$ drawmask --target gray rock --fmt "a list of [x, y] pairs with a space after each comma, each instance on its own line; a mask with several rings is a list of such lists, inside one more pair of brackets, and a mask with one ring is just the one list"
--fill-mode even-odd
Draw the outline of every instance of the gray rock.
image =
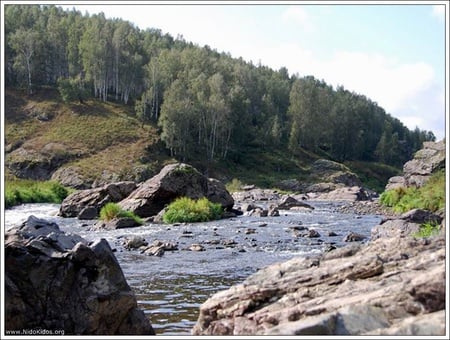
[[231, 210], [234, 204], [234, 200], [230, 193], [227, 190], [224, 184], [218, 180], [213, 178], [208, 178], [208, 191], [206, 196], [211, 202], [218, 203], [226, 210]]
[[83, 220], [90, 220], [98, 218], [99, 214], [99, 212], [97, 208], [92, 206], [85, 206], [87, 207], [83, 207], [77, 216], [78, 219]]
[[299, 207], [306, 208], [312, 210], [315, 208], [308, 204], [298, 200], [293, 197], [289, 196], [283, 196], [278, 204], [277, 208], [280, 210], [289, 210], [295, 207]]
[[169, 164], [161, 170], [160, 173], [143, 183], [127, 197], [122, 200], [119, 204], [124, 209], [133, 212], [142, 217], [148, 217], [156, 215], [168, 204], [172, 202], [176, 198], [184, 196], [193, 199], [198, 199], [204, 197], [208, 197], [213, 203], [219, 203], [225, 208], [229, 208], [233, 206], [232, 198], [226, 190], [225, 187], [214, 180], [209, 180], [197, 170], [188, 164], [181, 163]]
[[446, 141], [444, 139], [438, 142], [423, 142], [423, 148], [416, 152], [413, 159], [405, 163], [403, 167], [403, 177], [396, 176], [390, 179], [384, 190], [390, 190], [399, 187], [411, 187], [409, 186], [419, 187], [423, 186], [434, 172], [445, 167], [446, 154], [445, 149]]
[[90, 188], [92, 184], [92, 180], [86, 178], [80, 174], [81, 170], [77, 167], [73, 166], [64, 166], [59, 168], [52, 174], [51, 179], [60, 183], [65, 186], [70, 187], [81, 190]]
[[34, 150], [32, 145], [28, 145], [24, 144], [20, 147], [7, 154], [5, 158], [5, 165], [16, 177], [38, 180], [46, 180], [50, 179], [53, 173], [62, 165], [67, 162], [75, 156], [65, 145], [52, 142], [47, 144], [39, 151]]
[[[408, 237], [395, 237], [374, 240], [366, 244], [353, 245], [330, 251], [321, 256], [308, 258], [298, 257], [285, 262], [271, 265], [250, 276], [242, 283], [215, 294], [202, 304], [197, 322], [192, 331], [193, 335], [341, 335], [384, 334], [401, 335], [405, 327], [390, 328], [412, 316], [428, 315], [445, 309], [445, 252], [445, 237], [438, 237], [427, 240], [421, 240]], [[413, 334], [425, 334], [429, 328], [425, 323], [417, 323], [419, 329], [414, 329]], [[444, 335], [446, 330], [442, 327], [437, 327], [431, 334]]]
[[60, 206], [59, 215], [63, 217], [77, 217], [84, 208], [93, 207], [99, 212], [104, 205], [111, 202], [118, 202], [126, 197], [136, 188], [136, 184], [133, 182], [118, 182], [103, 186], [103, 187], [78, 191], [71, 194], [64, 199]]
[[111, 230], [126, 228], [131, 228], [140, 226], [141, 224], [137, 222], [132, 218], [126, 217], [117, 217], [119, 218], [114, 218], [108, 221], [99, 221], [93, 226], [93, 230], [100, 230], [104, 229]]
[[80, 236], [63, 233], [57, 225], [31, 216], [22, 226], [12, 228], [5, 233], [5, 330], [9, 331], [27, 329], [63, 329], [66, 335], [148, 335], [155, 334], [151, 324], [142, 311], [137, 308], [137, 302], [134, 294], [126, 281], [122, 271], [107, 241], [103, 239], [96, 241], [90, 245]]

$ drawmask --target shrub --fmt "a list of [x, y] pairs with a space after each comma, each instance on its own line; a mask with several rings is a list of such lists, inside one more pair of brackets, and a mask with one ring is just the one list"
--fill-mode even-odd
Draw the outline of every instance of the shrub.
[[402, 187], [401, 187], [383, 192], [380, 197], [380, 202], [386, 206], [390, 207], [394, 207], [406, 193], [406, 188]]
[[131, 211], [123, 210], [117, 203], [110, 202], [105, 205], [105, 207], [104, 205], [100, 211], [100, 219], [104, 221], [109, 221], [115, 218], [131, 218], [137, 223], [141, 225], [143, 224], [143, 220], [132, 212]]
[[428, 181], [423, 187], [417, 188], [413, 187], [405, 188], [398, 188], [383, 192], [380, 198], [380, 202], [388, 207], [392, 207], [395, 212], [402, 213], [416, 208], [428, 210], [434, 212], [445, 207], [445, 171], [441, 170], [432, 175]]
[[227, 191], [231, 193], [239, 191], [242, 189], [243, 185], [241, 181], [239, 179], [233, 178], [231, 182], [227, 183], [226, 186]]
[[220, 204], [210, 202], [207, 198], [202, 198], [198, 200], [193, 200], [187, 197], [181, 197], [172, 202], [168, 207], [163, 216], [163, 220], [165, 223], [186, 222], [204, 222], [221, 218], [223, 210]]
[[440, 228], [439, 224], [431, 223], [425, 223], [420, 226], [420, 227], [419, 231], [415, 233], [412, 234], [413, 237], [420, 238], [427, 238], [439, 234]]

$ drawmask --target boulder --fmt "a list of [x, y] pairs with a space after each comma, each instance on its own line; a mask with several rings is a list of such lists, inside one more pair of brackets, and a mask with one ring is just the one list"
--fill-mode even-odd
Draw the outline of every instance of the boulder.
[[403, 168], [404, 176], [408, 186], [412, 186], [421, 187], [426, 183], [430, 175], [437, 170], [445, 167], [446, 150], [445, 149], [445, 140], [438, 142], [423, 142], [423, 148], [416, 152], [413, 159], [405, 163]]
[[[198, 319], [192, 330], [193, 335], [235, 336], [254, 335], [281, 335], [285, 336], [304, 335], [339, 335], [356, 336], [374, 334], [405, 335], [445, 335], [444, 318], [446, 295], [446, 249], [444, 236], [427, 239], [416, 239], [409, 237], [380, 238], [365, 244], [355, 243], [315, 256], [294, 258], [288, 261], [271, 265], [250, 276], [242, 283], [215, 294], [201, 305]], [[428, 314], [436, 327], [432, 327], [425, 322]]]
[[227, 190], [224, 184], [218, 180], [213, 178], [208, 178], [208, 187], [207, 198], [212, 202], [221, 204], [224, 209], [228, 211], [232, 209], [234, 204], [234, 200], [230, 193]]
[[203, 197], [207, 197], [214, 203], [219, 203], [226, 209], [231, 208], [235, 202], [223, 185], [220, 185], [218, 181], [211, 179], [210, 180], [190, 165], [182, 163], [175, 163], [166, 166], [155, 176], [143, 183], [127, 197], [118, 203], [125, 210], [131, 211], [142, 217], [148, 217], [156, 215], [168, 204], [179, 197], [188, 197], [192, 199], [198, 199]]
[[139, 223], [134, 219], [130, 217], [117, 217], [107, 221], [99, 221], [91, 228], [94, 230], [101, 230], [105, 229], [107, 230], [111, 230], [136, 227], [140, 226], [141, 224]]
[[446, 141], [444, 139], [438, 142], [423, 142], [423, 148], [416, 152], [413, 159], [405, 163], [403, 167], [403, 176], [395, 176], [390, 178], [385, 188], [386, 191], [400, 187], [412, 187], [410, 186], [420, 187], [425, 184], [433, 173], [445, 167], [446, 151]]
[[301, 201], [300, 201], [295, 198], [291, 196], [286, 195], [284, 196], [283, 196], [278, 204], [277, 209], [282, 210], [290, 210], [290, 209], [299, 207], [313, 210], [315, 208], [310, 205]]
[[155, 333], [149, 321], [141, 310], [137, 308], [136, 297], [127, 283], [120, 267], [107, 241], [101, 239], [90, 244], [79, 236], [62, 232], [56, 224], [31, 216], [22, 225], [9, 229], [5, 234], [5, 324], [5, 330], [9, 331], [29, 329], [63, 330], [65, 335], [154, 335]]
[[81, 219], [86, 218], [86, 213], [85, 209], [89, 207], [90, 209], [88, 216], [91, 220], [93, 211], [92, 209], [96, 209], [97, 214], [94, 218], [98, 217], [98, 214], [103, 206], [110, 202], [118, 202], [126, 197], [136, 188], [136, 184], [134, 182], [124, 181], [125, 182], [120, 182], [109, 184], [99, 188], [89, 189], [78, 191], [71, 194], [64, 199], [60, 206], [59, 215], [63, 217], [76, 217], [80, 215]]
[[314, 195], [309, 194], [307, 195], [313, 199], [321, 200], [340, 201], [365, 201], [371, 199], [371, 195], [363, 188], [359, 186], [354, 186], [350, 187], [346, 186], [338, 186], [337, 188], [329, 192], [314, 193], [316, 194]]

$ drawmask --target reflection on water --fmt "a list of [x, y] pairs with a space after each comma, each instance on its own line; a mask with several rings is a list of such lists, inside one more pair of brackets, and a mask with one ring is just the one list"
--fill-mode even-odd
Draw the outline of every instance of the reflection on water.
[[[287, 260], [295, 256], [305, 256], [309, 254], [322, 252], [327, 245], [344, 246], [343, 238], [348, 232], [353, 231], [370, 237], [370, 229], [380, 222], [380, 217], [372, 215], [360, 216], [334, 212], [337, 203], [321, 202], [310, 202], [316, 209], [312, 211], [282, 212], [280, 217], [243, 217], [197, 224], [183, 224], [178, 226], [150, 224], [135, 228], [101, 231], [91, 231], [90, 227], [97, 221], [82, 221], [71, 218], [61, 218], [56, 216], [60, 206], [52, 204], [29, 204], [5, 210], [5, 225], [6, 229], [23, 221], [31, 214], [56, 222], [64, 231], [78, 234], [88, 240], [105, 238], [113, 248], [129, 285], [135, 292], [139, 306], [146, 313], [158, 335], [190, 335], [190, 331], [197, 320], [200, 305], [215, 293], [243, 281], [246, 277], [261, 268], [273, 263]], [[141, 235], [149, 244], [156, 240], [166, 241], [178, 243], [179, 250], [167, 252], [161, 257], [153, 257], [142, 254], [138, 251], [128, 251], [123, 248], [123, 239], [133, 235]], [[315, 238], [299, 237], [293, 233], [293, 227], [306, 227], [318, 231], [321, 237]], [[183, 250], [194, 243], [201, 243], [207, 251], [198, 252]], [[328, 236], [331, 231], [339, 236]]]

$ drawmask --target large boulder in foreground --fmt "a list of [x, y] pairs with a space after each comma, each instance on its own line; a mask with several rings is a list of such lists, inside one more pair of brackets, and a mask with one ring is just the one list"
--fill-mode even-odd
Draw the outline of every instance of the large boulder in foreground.
[[192, 331], [193, 335], [301, 335], [305, 336], [322, 335], [364, 336], [368, 335], [445, 336], [445, 317], [446, 285], [445, 259], [446, 255], [445, 235], [427, 239], [415, 239], [407, 235], [403, 237], [379, 238], [363, 245], [355, 244], [334, 250], [317, 257], [300, 257], [266, 267], [246, 279], [243, 283], [215, 294], [202, 304], [197, 322]]
[[142, 311], [137, 308], [137, 302], [134, 294], [126, 281], [122, 271], [107, 241], [102, 239], [91, 244], [79, 236], [63, 233], [56, 224], [31, 216], [21, 226], [12, 228], [5, 233], [5, 299], [5, 331], [16, 331], [42, 329], [53, 331], [64, 331], [64, 335], [74, 334], [79, 335], [155, 335], [154, 330]]
[[206, 197], [211, 201], [215, 203], [219, 203], [226, 209], [232, 209], [234, 201], [222, 183], [216, 180], [209, 180], [196, 169], [188, 164], [180, 163], [175, 163], [165, 166], [159, 173], [142, 184], [126, 198], [119, 203], [121, 207], [125, 210], [131, 211], [142, 217], [150, 217], [156, 215], [168, 204], [177, 198], [183, 196], [195, 199]]

